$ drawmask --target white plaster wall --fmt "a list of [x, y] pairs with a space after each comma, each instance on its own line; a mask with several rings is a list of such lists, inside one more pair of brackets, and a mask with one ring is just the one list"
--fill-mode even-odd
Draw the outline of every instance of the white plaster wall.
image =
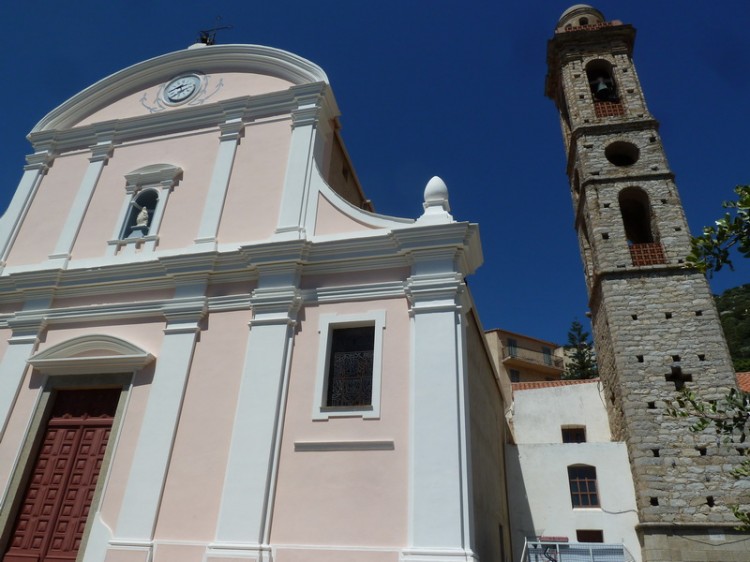
[[[514, 560], [519, 560], [525, 537], [544, 536], [563, 536], [576, 543], [576, 530], [603, 530], [604, 543], [623, 543], [636, 561], [640, 561], [640, 548], [635, 530], [638, 521], [633, 483], [625, 443], [611, 441], [606, 411], [598, 381], [577, 384], [515, 391], [513, 420], [516, 445], [507, 446], [506, 458]], [[576, 464], [592, 465], [596, 468], [600, 508], [572, 508], [567, 467]], [[562, 443], [561, 428], [565, 425], [586, 425], [587, 443]]]
[[[582, 444], [534, 444], [510, 446], [507, 452], [507, 469], [511, 510], [511, 520], [514, 559], [518, 560], [525, 536], [565, 536], [572, 542], [576, 542], [576, 529], [599, 529], [603, 531], [605, 543], [623, 543], [636, 560], [640, 562], [640, 548], [635, 531], [637, 520], [635, 497], [626, 450], [624, 443], [586, 443]], [[601, 508], [572, 508], [566, 467], [574, 464], [588, 464], [596, 467]]]
[[607, 415], [599, 380], [589, 382], [562, 386], [515, 391], [514, 397], [513, 423], [516, 442], [520, 444], [543, 443], [562, 443], [561, 426], [585, 425], [587, 442], [607, 442], [611, 440]]

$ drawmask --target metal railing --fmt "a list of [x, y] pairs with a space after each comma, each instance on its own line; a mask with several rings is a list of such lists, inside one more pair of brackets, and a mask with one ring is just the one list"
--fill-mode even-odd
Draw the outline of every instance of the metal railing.
[[531, 539], [526, 539], [521, 562], [634, 562], [634, 558], [622, 543], [609, 544], [601, 543], [575, 543], [542, 541]]
[[517, 346], [513, 347], [509, 346], [505, 346], [502, 351], [503, 359], [518, 359], [526, 362], [555, 368], [560, 370], [564, 369], [564, 362], [562, 358], [550, 354], [546, 354], [540, 351]]

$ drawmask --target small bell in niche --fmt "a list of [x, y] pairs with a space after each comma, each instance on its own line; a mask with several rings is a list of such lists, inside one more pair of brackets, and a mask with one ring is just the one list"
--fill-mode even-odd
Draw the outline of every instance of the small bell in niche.
[[592, 86], [593, 92], [597, 100], [604, 101], [610, 100], [613, 96], [613, 90], [603, 77], [598, 77]]

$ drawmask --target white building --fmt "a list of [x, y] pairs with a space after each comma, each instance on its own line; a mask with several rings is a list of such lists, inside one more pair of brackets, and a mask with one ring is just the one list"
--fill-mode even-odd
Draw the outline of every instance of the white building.
[[[612, 441], [599, 379], [584, 380], [531, 382], [514, 384], [512, 426], [513, 442], [506, 447], [506, 458], [514, 560], [521, 560], [526, 538], [545, 541], [540, 550], [574, 550], [578, 547], [570, 543], [604, 543], [608, 545], [623, 545], [628, 552], [615, 559], [640, 561], [640, 548], [635, 529], [638, 522], [633, 484], [624, 443]], [[612, 547], [609, 552], [618, 552], [618, 547]], [[602, 549], [601, 545], [590, 545], [595, 549]]]

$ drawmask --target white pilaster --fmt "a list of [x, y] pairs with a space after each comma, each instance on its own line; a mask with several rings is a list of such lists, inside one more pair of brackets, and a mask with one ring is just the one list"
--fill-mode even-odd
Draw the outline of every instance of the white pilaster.
[[285, 266], [261, 272], [259, 284], [253, 295], [253, 316], [250, 326], [225, 479], [215, 540], [207, 549], [206, 560], [223, 560], [227, 557], [261, 561], [270, 560], [269, 534], [286, 395], [296, 314], [300, 304], [297, 287], [298, 275], [296, 266]]
[[219, 226], [232, 170], [237, 147], [243, 134], [245, 124], [240, 117], [233, 117], [221, 125], [220, 143], [204, 207], [198, 234], [194, 244], [207, 246], [212, 249], [216, 244]]
[[27, 164], [24, 168], [24, 173], [17, 189], [7, 209], [0, 220], [0, 265], [4, 265], [13, 242], [33, 200], [41, 180], [47, 172], [51, 162], [55, 156], [50, 147], [41, 148], [31, 155], [27, 156]]
[[42, 317], [32, 319], [12, 320], [9, 323], [14, 331], [8, 341], [9, 345], [0, 362], [0, 441], [3, 436], [14, 405], [28, 366], [27, 362], [34, 352], [39, 341], [40, 332], [44, 329], [46, 323]]
[[467, 423], [469, 419], [466, 395], [466, 368], [464, 323], [460, 300], [463, 289], [462, 275], [454, 271], [452, 256], [433, 256], [421, 264], [418, 259], [406, 290], [411, 304], [412, 330], [411, 371], [410, 386], [412, 401], [410, 416], [410, 464], [409, 547], [401, 552], [401, 559], [407, 561], [465, 561], [475, 559], [471, 547], [471, 523], [469, 455]]
[[153, 535], [177, 427], [199, 327], [198, 324], [205, 311], [205, 304], [202, 299], [197, 299], [192, 306], [183, 305], [183, 309], [168, 313], [164, 339], [159, 353], [139, 436], [123, 500], [113, 538], [110, 542], [110, 549], [143, 550], [150, 552]]
[[107, 138], [100, 141], [91, 148], [92, 154], [89, 160], [89, 165], [75, 197], [54, 250], [49, 256], [49, 264], [64, 266], [69, 259], [82, 222], [95, 189], [102, 170], [111, 155], [113, 147], [111, 138]]
[[[8, 345], [0, 363], [0, 442], [5, 438], [5, 432], [28, 368], [28, 361], [36, 350], [41, 335], [46, 326], [46, 320], [44, 315], [34, 311], [46, 308], [51, 301], [51, 296], [47, 293], [42, 292], [33, 295], [26, 301], [23, 312], [10, 319], [8, 323], [12, 330], [12, 334], [8, 341]], [[8, 448], [15, 448], [13, 466], [17, 466], [23, 446], [23, 438], [16, 443], [3, 443]], [[7, 478], [1, 486], [0, 505], [4, 505], [8, 496], [11, 479]], [[7, 473], [9, 477], [14, 469], [12, 467]]]
[[296, 239], [301, 239], [305, 237], [305, 221], [306, 213], [309, 203], [311, 177], [314, 167], [317, 126], [321, 110], [319, 96], [312, 96], [303, 100], [298, 108], [292, 112], [292, 133], [278, 223], [276, 231], [276, 237]]

